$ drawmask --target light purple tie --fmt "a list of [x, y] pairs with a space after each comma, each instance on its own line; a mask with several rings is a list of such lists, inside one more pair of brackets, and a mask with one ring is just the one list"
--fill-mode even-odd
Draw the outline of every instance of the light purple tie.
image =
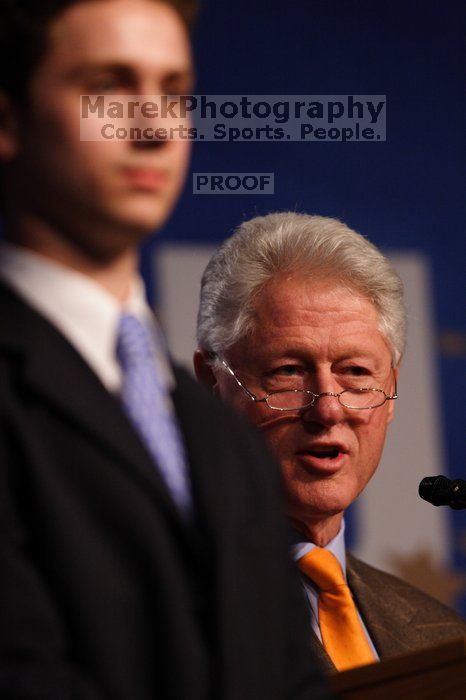
[[156, 464], [170, 492], [180, 511], [188, 515], [192, 508], [191, 493], [183, 440], [174, 414], [171, 408], [169, 395], [160, 373], [156, 357], [156, 343], [160, 342], [154, 330], [147, 326], [133, 315], [123, 314], [120, 319], [117, 342], [117, 357], [122, 369], [123, 375], [121, 397], [126, 412]]

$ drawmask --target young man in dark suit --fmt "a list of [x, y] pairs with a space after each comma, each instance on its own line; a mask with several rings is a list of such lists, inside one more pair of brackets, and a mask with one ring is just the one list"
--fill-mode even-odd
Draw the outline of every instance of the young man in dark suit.
[[191, 3], [145, 0], [32, 0], [4, 3], [0, 97], [0, 148], [5, 241], [0, 253], [0, 610], [0, 696], [17, 698], [153, 700], [222, 698], [230, 700], [324, 697], [307, 651], [304, 616], [298, 614], [299, 598], [287, 561], [286, 540], [280, 514], [279, 476], [253, 435], [169, 362], [137, 272], [139, 243], [164, 222], [179, 194], [188, 161], [188, 141], [145, 142], [81, 142], [79, 135], [79, 97], [88, 94], [158, 95], [190, 92], [192, 81], [192, 63], [186, 22]]

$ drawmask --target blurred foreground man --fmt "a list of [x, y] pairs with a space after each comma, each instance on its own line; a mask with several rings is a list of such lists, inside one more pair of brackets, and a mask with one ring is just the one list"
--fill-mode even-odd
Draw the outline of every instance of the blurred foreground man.
[[397, 377], [405, 342], [405, 315], [402, 282], [385, 257], [371, 243], [335, 219], [284, 212], [256, 218], [241, 225], [212, 258], [203, 276], [198, 324], [198, 350], [194, 357], [197, 376], [245, 415], [262, 431], [280, 462], [287, 494], [288, 515], [295, 532], [294, 557], [301, 572], [308, 605], [308, 623], [312, 628], [312, 647], [326, 671], [342, 670], [466, 635], [466, 624], [453, 611], [400, 580], [370, 566], [345, 553], [343, 512], [357, 498], [376, 470], [398, 396]]
[[253, 435], [182, 372], [171, 366], [138, 277], [138, 244], [164, 222], [180, 191], [188, 160], [188, 141], [155, 143], [79, 141], [80, 95], [106, 94], [147, 95], [190, 93], [192, 66], [187, 26], [191, 3], [144, 0], [27, 0], [1, 3], [0, 122], [3, 210], [7, 240], [0, 252], [0, 698], [50, 700], [169, 700], [322, 698], [307, 651], [299, 590], [288, 562], [286, 529], [280, 517], [279, 476]]

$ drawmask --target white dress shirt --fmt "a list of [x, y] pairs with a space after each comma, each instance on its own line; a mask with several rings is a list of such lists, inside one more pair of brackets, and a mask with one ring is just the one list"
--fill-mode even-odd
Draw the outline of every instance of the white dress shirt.
[[[122, 304], [99, 284], [83, 274], [70, 269], [26, 248], [3, 242], [0, 246], [0, 278], [28, 303], [58, 329], [80, 354], [110, 392], [118, 393], [122, 383], [121, 369], [115, 354], [119, 320], [122, 313], [130, 313], [147, 323], [156, 324], [154, 317], [145, 299], [143, 280], [138, 275], [134, 279], [128, 300]], [[170, 390], [174, 385], [174, 378], [163, 348], [159, 347], [156, 359], [160, 373]]]
[[[322, 643], [322, 637], [318, 621], [318, 588], [312, 584], [307, 577], [302, 576], [301, 578], [309, 609], [312, 629]], [[345, 531], [345, 523], [343, 518], [340, 530], [336, 536], [324, 547], [336, 557], [342, 568], [345, 581], [347, 581], [346, 568], [346, 553], [344, 533]], [[303, 537], [297, 532], [295, 545], [294, 543], [292, 547], [292, 554], [295, 561], [297, 561], [317, 545], [299, 538]], [[359, 618], [368, 641], [376, 659], [380, 659], [371, 639], [368, 631], [358, 611]]]

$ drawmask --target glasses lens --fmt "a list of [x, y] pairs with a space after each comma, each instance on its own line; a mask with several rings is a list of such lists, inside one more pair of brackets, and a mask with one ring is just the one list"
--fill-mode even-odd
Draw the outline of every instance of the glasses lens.
[[281, 391], [270, 394], [267, 399], [267, 403], [271, 409], [286, 410], [297, 410], [301, 409], [305, 406], [312, 404], [313, 398], [313, 393], [301, 390], [291, 390], [289, 391]]
[[385, 402], [385, 395], [383, 391], [379, 389], [362, 389], [358, 390], [346, 390], [342, 392], [339, 398], [341, 404], [347, 408], [362, 409], [374, 408], [383, 405]]

